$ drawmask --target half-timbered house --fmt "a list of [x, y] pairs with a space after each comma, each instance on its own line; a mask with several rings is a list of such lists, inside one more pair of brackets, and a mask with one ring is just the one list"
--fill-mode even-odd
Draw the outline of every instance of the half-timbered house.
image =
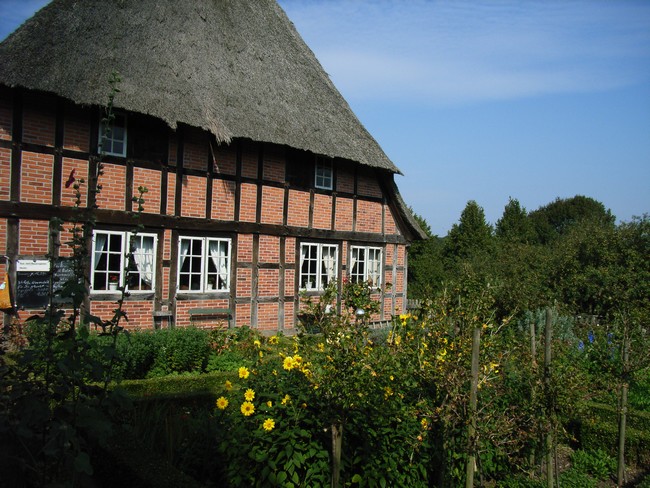
[[[393, 182], [398, 170], [358, 120], [275, 0], [103, 0], [53, 0], [0, 44], [0, 244], [18, 317], [24, 318], [45, 307], [41, 278], [49, 273], [48, 255], [57, 258], [63, 275], [69, 250], [50, 220], [56, 216], [68, 224], [78, 215], [70, 180], [92, 181], [98, 174], [98, 154], [103, 153], [98, 195], [82, 185], [81, 208], [95, 207], [96, 222], [88, 259], [89, 307], [94, 315], [109, 317], [121, 286], [130, 292], [124, 303], [130, 326], [144, 328], [191, 324], [212, 325], [222, 321], [267, 330], [293, 330], [299, 310], [301, 290], [315, 294], [334, 279], [370, 280], [381, 304], [380, 320], [406, 309], [407, 246], [423, 236]], [[122, 77], [112, 105], [115, 117], [104, 139], [100, 122], [111, 91], [108, 81], [116, 71]], [[133, 200], [140, 187], [147, 187], [143, 213], [136, 218]], [[131, 240], [136, 224], [142, 226]]]

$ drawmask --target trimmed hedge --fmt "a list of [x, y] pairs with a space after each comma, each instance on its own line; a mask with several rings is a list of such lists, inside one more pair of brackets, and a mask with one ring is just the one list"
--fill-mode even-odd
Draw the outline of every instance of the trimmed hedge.
[[214, 372], [214, 373], [168, 376], [164, 377], [152, 378], [141, 380], [125, 380], [119, 383], [116, 387], [122, 389], [134, 399], [161, 398], [183, 398], [189, 396], [211, 395], [214, 399], [223, 392], [225, 381], [234, 379], [237, 374], [230, 372]]

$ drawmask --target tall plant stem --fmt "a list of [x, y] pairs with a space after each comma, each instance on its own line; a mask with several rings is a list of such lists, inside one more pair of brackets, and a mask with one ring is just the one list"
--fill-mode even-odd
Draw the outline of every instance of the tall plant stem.
[[473, 332], [472, 347], [471, 376], [469, 411], [468, 440], [468, 455], [466, 467], [466, 479], [465, 488], [471, 488], [474, 486], [474, 476], [476, 461], [476, 423], [478, 384], [479, 358], [480, 346], [480, 337], [481, 327], [475, 327]]

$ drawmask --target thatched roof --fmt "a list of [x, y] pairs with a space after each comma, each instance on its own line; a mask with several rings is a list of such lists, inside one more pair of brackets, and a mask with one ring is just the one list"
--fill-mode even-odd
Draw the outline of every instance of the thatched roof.
[[356, 117], [275, 0], [53, 0], [0, 44], [0, 84], [51, 92], [83, 105], [105, 105], [109, 89], [107, 82], [112, 71], [120, 72], [123, 80], [114, 106], [130, 111], [152, 115], [165, 121], [173, 128], [182, 123], [205, 129], [224, 142], [240, 137], [286, 145], [318, 154], [347, 159], [394, 173], [400, 173]]

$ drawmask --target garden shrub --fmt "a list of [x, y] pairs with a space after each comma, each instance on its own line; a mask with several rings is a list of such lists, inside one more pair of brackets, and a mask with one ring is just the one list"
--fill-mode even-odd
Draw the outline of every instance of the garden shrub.
[[154, 333], [155, 355], [151, 370], [147, 373], [147, 377], [151, 377], [190, 372], [201, 372], [205, 370], [210, 352], [209, 332], [193, 327], [177, 328], [160, 330]]
[[585, 473], [575, 468], [572, 468], [560, 474], [560, 486], [564, 488], [597, 488], [597, 481]]
[[578, 450], [573, 452], [572, 457], [573, 468], [581, 472], [586, 473], [600, 480], [606, 480], [616, 473], [617, 467], [617, 461], [606, 452], [600, 449], [595, 451], [590, 451]]

